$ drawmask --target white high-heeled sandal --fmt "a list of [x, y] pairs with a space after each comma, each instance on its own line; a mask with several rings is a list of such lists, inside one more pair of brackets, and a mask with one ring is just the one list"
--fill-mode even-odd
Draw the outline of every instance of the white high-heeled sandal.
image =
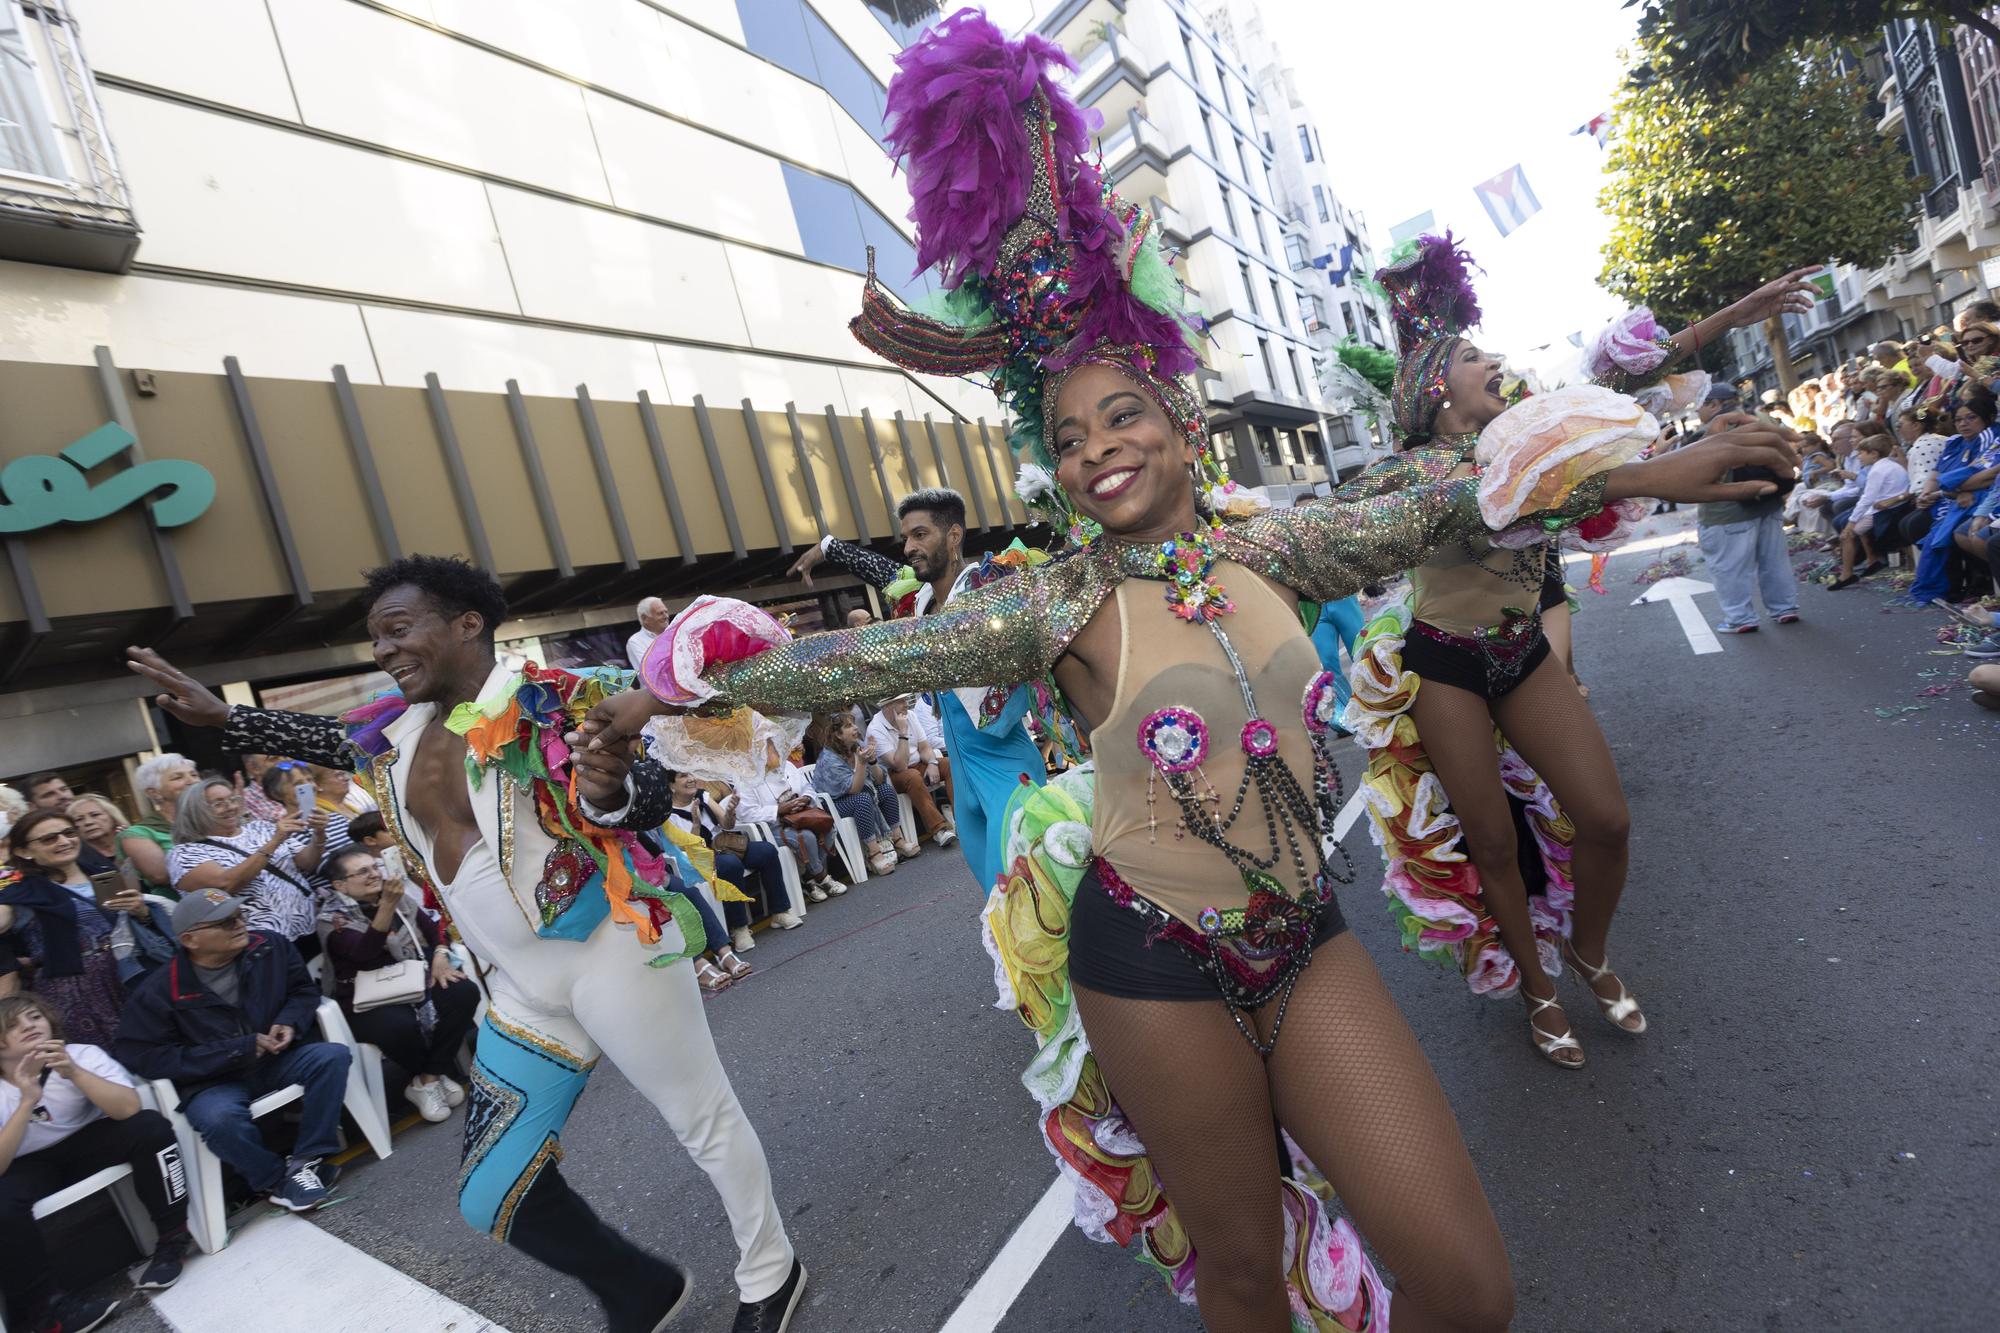
[[[1544, 1009], [1551, 1008], [1563, 1013], [1558, 997], [1539, 999], [1528, 993], [1524, 986], [1520, 992], [1529, 1004], [1529, 1022], [1531, 1042], [1549, 1063], [1565, 1069], [1581, 1069], [1586, 1061], [1581, 1045], [1572, 1032], [1558, 1035], [1548, 1034], [1537, 1026], [1536, 1019]], [[1573, 1050], [1577, 1052], [1577, 1058], [1573, 1061], [1558, 1058], [1558, 1052]]]
[[[1636, 999], [1625, 986], [1622, 980], [1613, 974], [1607, 955], [1602, 965], [1593, 968], [1584, 962], [1568, 940], [1563, 940], [1563, 953], [1566, 959], [1584, 976], [1601, 1011], [1614, 1026], [1628, 1035], [1641, 1035], [1647, 1030], [1647, 1020]], [[1608, 1002], [1597, 993], [1595, 983], [1606, 975], [1612, 975], [1620, 987], [1618, 998]], [[1628, 1026], [1625, 1020], [1636, 1013], [1638, 1020], [1637, 1026]]]

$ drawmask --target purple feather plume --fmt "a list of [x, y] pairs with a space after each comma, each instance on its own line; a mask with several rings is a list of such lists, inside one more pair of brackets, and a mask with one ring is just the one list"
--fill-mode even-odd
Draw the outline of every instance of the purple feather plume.
[[1375, 276], [1391, 299], [1399, 349], [1406, 353], [1428, 339], [1462, 333], [1481, 322], [1481, 310], [1469, 276], [1477, 264], [1449, 231], [1442, 237], [1427, 234], [1418, 238], [1415, 255], [1382, 268]]
[[1004, 233], [1025, 212], [1033, 171], [1030, 140], [1019, 113], [1039, 89], [1046, 96], [1056, 127], [1057, 190], [1068, 196], [1074, 192], [1075, 165], [1082, 162], [1099, 115], [1079, 109], [1056, 85], [1055, 72], [1075, 68], [1067, 55], [1052, 42], [1032, 34], [1014, 43], [979, 10], [963, 9], [936, 25], [896, 59], [901, 69], [887, 90], [887, 143], [906, 170], [913, 203], [909, 216], [917, 226], [918, 270], [935, 265], [948, 286], [956, 287], [967, 273], [992, 273]]

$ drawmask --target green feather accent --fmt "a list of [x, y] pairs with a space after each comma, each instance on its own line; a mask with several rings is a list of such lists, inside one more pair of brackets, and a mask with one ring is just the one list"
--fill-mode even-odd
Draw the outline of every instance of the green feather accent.
[[1353, 370], [1385, 396], [1391, 393], [1397, 366], [1396, 358], [1390, 353], [1348, 338], [1343, 340], [1335, 349], [1340, 361]]

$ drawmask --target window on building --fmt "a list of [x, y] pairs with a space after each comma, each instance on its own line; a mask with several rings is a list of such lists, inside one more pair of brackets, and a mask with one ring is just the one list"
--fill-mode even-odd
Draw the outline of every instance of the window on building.
[[1208, 147], [1210, 157], [1219, 161], [1219, 150], [1210, 113], [1204, 109], [1200, 114], [1205, 137]]
[[1318, 295], [1309, 292], [1302, 295], [1300, 299], [1301, 315], [1308, 333], [1317, 332], [1325, 326], [1325, 318], [1324, 303]]
[[1314, 201], [1318, 220], [1323, 223], [1330, 222], [1330, 213], [1328, 197], [1323, 186], [1315, 184], [1312, 188], [1312, 194]]
[[1228, 185], [1218, 183], [1223, 210], [1229, 231], [1232, 236], [1240, 236], [1241, 232], [1234, 209], [1233, 198], [1233, 193]]
[[1300, 147], [1303, 158], [1307, 163], [1316, 160], [1309, 126], [1301, 125], [1296, 128]]
[[1274, 324], [1281, 326], [1285, 325], [1285, 308], [1279, 281], [1274, 277], [1269, 279], [1269, 284], [1272, 301], [1271, 317]]
[[882, 140], [886, 92], [883, 87], [813, 8], [797, 0], [738, 0], [736, 5], [748, 50], [823, 88], [879, 144]]
[[1258, 177], [1252, 174], [1251, 165], [1251, 153], [1247, 142], [1239, 136], [1236, 140], [1236, 150], [1238, 163], [1247, 192], [1254, 196], [1256, 192], [1255, 187]]
[[938, 6], [932, 0], [863, 0], [865, 7], [869, 9], [898, 42], [899, 47], [906, 48], [942, 16]]
[[1295, 271], [1302, 270], [1310, 266], [1305, 239], [1297, 234], [1288, 234], [1284, 241], [1285, 253], [1290, 266]]
[[1250, 268], [1247, 262], [1238, 261], [1239, 275], [1247, 304], [1249, 309], [1252, 313], [1261, 315], [1255, 288], [1252, 283]]
[[1217, 89], [1217, 99], [1229, 112], [1234, 113], [1234, 104], [1229, 81], [1225, 67], [1219, 58], [1215, 61], [1215, 69]]
[[1268, 255], [1269, 251], [1269, 243], [1265, 228], [1265, 219], [1263, 211], [1253, 202], [1251, 208], [1253, 228], [1260, 251]]
[[1321, 145], [1317, 128], [1313, 128], [1313, 140], [1318, 150], [1318, 154], [1323, 160], [1324, 156], [1323, 145]]
[[865, 272], [867, 247], [873, 245], [877, 252], [877, 270], [883, 281], [907, 299], [914, 299], [932, 288], [928, 278], [910, 278], [917, 264], [914, 247], [891, 222], [845, 183], [784, 163], [780, 163], [806, 258], [854, 271]]
[[25, 18], [17, 6], [7, 0], [0, 0], [0, 171], [47, 180], [59, 180], [66, 174], [53, 130], [53, 119], [38, 76], [38, 67]]
[[1199, 68], [1191, 35], [1187, 28], [1183, 26], [1180, 34], [1185, 53], [1190, 82], [1199, 87]]
[[1288, 348], [1286, 352], [1294, 385], [1300, 398], [1306, 398], [1312, 396], [1307, 389], [1305, 380], [1302, 374], [1300, 361], [1296, 349]]
[[1277, 389], [1277, 381], [1270, 347], [1269, 338], [1259, 337], [1257, 341], [1263, 370], [1265, 384], [1274, 393]]

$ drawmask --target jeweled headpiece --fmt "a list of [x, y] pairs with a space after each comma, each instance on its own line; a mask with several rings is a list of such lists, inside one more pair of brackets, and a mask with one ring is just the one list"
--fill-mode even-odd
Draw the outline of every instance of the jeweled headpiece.
[[1443, 237], [1424, 235], [1415, 240], [1413, 248], [1399, 253], [1374, 276], [1390, 303], [1400, 359], [1391, 393], [1392, 418], [1399, 433], [1408, 440], [1427, 438], [1445, 397], [1446, 379], [1453, 349], [1465, 331], [1479, 323], [1482, 314], [1470, 282], [1470, 271], [1477, 266], [1449, 232]]
[[1014, 42], [979, 11], [965, 8], [941, 22], [901, 54], [887, 94], [887, 143], [907, 172], [920, 268], [935, 267], [944, 291], [919, 309], [904, 305], [870, 271], [861, 313], [849, 326], [862, 344], [899, 366], [924, 373], [985, 377], [1010, 410], [1010, 443], [1023, 466], [1025, 500], [1062, 525], [1073, 517], [1053, 478], [1054, 462], [1044, 404], [1052, 402], [1067, 374], [1088, 363], [1115, 367], [1150, 392], [1193, 445], [1206, 481], [1217, 484], [1226, 478], [1210, 453], [1201, 401], [1188, 378], [1198, 367], [1199, 317], [1185, 308], [1185, 292], [1158, 247], [1152, 215], [1117, 198], [1088, 155], [1098, 114], [1077, 107], [1055, 80], [1056, 71], [1075, 68], [1061, 48], [1032, 33]]

